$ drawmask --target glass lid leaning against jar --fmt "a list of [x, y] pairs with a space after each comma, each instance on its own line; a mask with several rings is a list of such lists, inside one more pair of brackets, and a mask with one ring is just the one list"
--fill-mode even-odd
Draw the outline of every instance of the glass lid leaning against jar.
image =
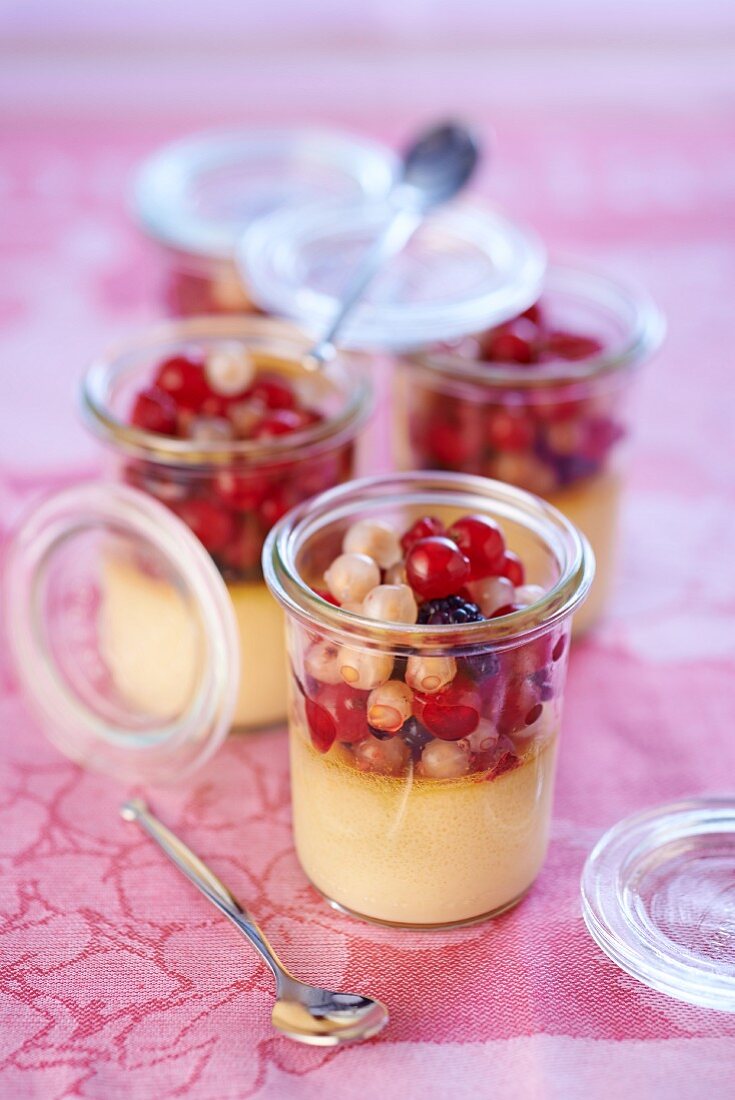
[[[209, 317], [156, 325], [92, 364], [83, 381], [82, 402], [86, 423], [109, 451], [115, 477], [164, 505], [198, 537], [227, 585], [237, 622], [243, 670], [233, 721], [235, 729], [262, 728], [285, 718], [285, 680], [282, 615], [263, 584], [260, 561], [263, 541], [271, 526], [294, 505], [354, 475], [356, 441], [371, 409], [371, 390], [358, 356], [339, 353], [322, 373], [308, 373], [301, 364], [310, 341], [293, 326], [264, 318]], [[100, 595], [108, 662], [113, 678], [124, 681], [127, 694], [167, 712], [177, 707], [177, 692], [188, 677], [167, 676], [159, 657], [162, 632], [178, 635], [171, 583], [155, 570], [141, 568], [134, 555], [106, 554]]]
[[517, 317], [480, 333], [450, 343], [438, 344], [397, 359], [395, 385], [395, 446], [399, 468], [451, 470], [497, 478], [543, 496], [567, 515], [589, 538], [598, 564], [591, 596], [575, 620], [575, 633], [592, 626], [603, 612], [611, 584], [620, 498], [624, 480], [626, 446], [630, 433], [630, 399], [635, 369], [647, 361], [660, 345], [664, 326], [660, 313], [645, 294], [591, 270], [553, 263], [547, 270], [540, 300]]
[[586, 595], [594, 570], [593, 556], [584, 537], [554, 507], [519, 489], [482, 478], [452, 474], [408, 473], [369, 478], [343, 485], [293, 510], [270, 533], [264, 551], [265, 580], [286, 611], [290, 701], [291, 776], [296, 850], [306, 875], [332, 905], [359, 917], [399, 926], [432, 927], [461, 924], [496, 915], [518, 902], [536, 878], [546, 856], [571, 617]]
[[371, 201], [380, 199], [391, 189], [397, 161], [390, 149], [376, 142], [336, 130], [316, 128], [246, 128], [193, 134], [157, 149], [140, 167], [134, 181], [132, 204], [134, 218], [159, 246], [166, 264], [165, 298], [170, 312], [178, 316], [218, 313], [259, 313], [234, 266], [234, 250], [239, 236], [252, 221], [283, 206], [333, 200]]

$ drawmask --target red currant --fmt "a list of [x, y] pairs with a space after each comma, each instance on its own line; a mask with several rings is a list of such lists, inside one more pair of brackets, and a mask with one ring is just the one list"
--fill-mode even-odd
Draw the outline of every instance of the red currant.
[[223, 550], [234, 537], [236, 526], [234, 516], [230, 511], [210, 500], [203, 498], [193, 498], [176, 506], [176, 511], [180, 518], [187, 524], [209, 552], [215, 554]]
[[356, 743], [367, 737], [371, 732], [367, 718], [368, 691], [355, 690], [346, 684], [326, 685], [318, 694], [319, 705], [327, 710], [334, 719], [336, 727], [335, 739], [347, 743]]
[[572, 361], [579, 361], [599, 355], [604, 349], [601, 342], [595, 338], [562, 331], [556, 331], [548, 334], [545, 351], [547, 356]]
[[301, 429], [305, 426], [302, 414], [292, 409], [282, 408], [273, 411], [261, 421], [254, 433], [253, 438], [257, 440], [267, 439], [288, 434]]
[[327, 709], [309, 698], [305, 698], [305, 705], [306, 717], [313, 746], [318, 752], [327, 753], [336, 739], [337, 731], [335, 720]]
[[488, 442], [495, 449], [499, 451], [520, 451], [528, 449], [533, 442], [534, 432], [533, 424], [523, 410], [513, 411], [499, 407], [491, 412], [488, 424], [487, 433]]
[[525, 310], [521, 315], [539, 328], [543, 328], [545, 325], [545, 319], [542, 307], [540, 302], [536, 302]]
[[[178, 408], [194, 412], [202, 412], [205, 400], [212, 395], [204, 373], [204, 365], [201, 359], [183, 355], [176, 355], [162, 362], [157, 371], [155, 381], [156, 385], [170, 395], [174, 400]], [[219, 415], [219, 408], [210, 410], [212, 415]]]
[[500, 733], [508, 735], [521, 730], [535, 722], [540, 717], [538, 690], [531, 680], [527, 680], [510, 682], [507, 686], [504, 701], [497, 722], [497, 727]]
[[262, 401], [266, 407], [273, 410], [294, 409], [297, 403], [296, 396], [292, 387], [286, 379], [277, 375], [264, 373], [259, 375], [247, 394], [248, 398]]
[[259, 517], [268, 530], [288, 512], [294, 503], [294, 499], [290, 490], [284, 482], [270, 487], [258, 510]]
[[471, 570], [469, 561], [456, 544], [446, 537], [434, 536], [422, 539], [415, 543], [408, 554], [406, 561], [406, 568], [408, 583], [421, 598], [426, 600], [446, 597], [458, 593], [469, 579]]
[[516, 587], [523, 585], [525, 582], [525, 569], [523, 564], [518, 555], [511, 551], [506, 551], [502, 564], [500, 575], [506, 577]]
[[268, 491], [268, 481], [260, 475], [230, 470], [224, 470], [215, 476], [214, 483], [215, 492], [222, 501], [229, 506], [241, 511], [249, 511], [258, 507], [263, 501]]
[[460, 426], [441, 421], [432, 426], [430, 438], [430, 446], [435, 461], [440, 465], [454, 470], [463, 468], [472, 457], [474, 448], [472, 440]]
[[521, 609], [519, 604], [510, 603], [501, 606], [496, 609], [490, 614], [489, 618], [501, 617], [515, 612]]
[[470, 580], [476, 580], [500, 573], [503, 564], [505, 552], [505, 540], [499, 527], [491, 518], [481, 515], [467, 515], [457, 520], [447, 532], [448, 537], [457, 543], [458, 547], [470, 561], [471, 571]]
[[401, 539], [401, 547], [406, 555], [418, 541], [432, 536], [441, 536], [445, 534], [445, 527], [441, 520], [434, 517], [427, 516], [416, 520], [412, 526], [405, 532]]
[[449, 685], [435, 694], [427, 694], [415, 693], [414, 698], [414, 714], [423, 725], [438, 738], [449, 741], [456, 741], [471, 734], [479, 724], [481, 709], [481, 696], [471, 678], [459, 672]]
[[131, 423], [135, 426], [149, 432], [166, 435], [176, 435], [177, 425], [177, 411], [175, 403], [166, 392], [154, 386], [140, 391], [135, 400], [131, 415]]
[[532, 362], [534, 357], [534, 350], [530, 341], [511, 331], [500, 330], [489, 339], [483, 341], [483, 351], [485, 359], [495, 362], [509, 362], [523, 364], [528, 364]]

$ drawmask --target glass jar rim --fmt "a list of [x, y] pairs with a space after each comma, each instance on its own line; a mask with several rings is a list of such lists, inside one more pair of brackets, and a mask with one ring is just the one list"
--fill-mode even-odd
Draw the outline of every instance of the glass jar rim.
[[294, 460], [307, 448], [316, 452], [333, 447], [355, 434], [369, 416], [373, 403], [373, 388], [367, 376], [355, 367], [361, 355], [340, 350], [327, 368], [336, 363], [350, 365], [350, 385], [345, 406], [337, 415], [294, 432], [266, 440], [191, 441], [151, 433], [123, 421], [110, 410], [108, 401], [109, 385], [122, 370], [126, 357], [144, 351], [206, 338], [262, 340], [264, 347], [281, 345], [291, 353], [295, 360], [311, 347], [313, 340], [297, 326], [285, 321], [261, 317], [203, 315], [184, 320], [168, 321], [147, 327], [95, 359], [87, 369], [81, 383], [80, 400], [83, 419], [98, 438], [131, 456], [167, 465], [205, 466], [239, 462], [256, 464]]
[[657, 350], [664, 338], [666, 326], [664, 316], [648, 293], [637, 285], [588, 268], [576, 261], [554, 260], [548, 265], [542, 290], [560, 293], [577, 293], [591, 304], [606, 307], [626, 323], [627, 336], [616, 350], [604, 352], [579, 361], [555, 360], [539, 364], [494, 363], [470, 359], [449, 350], [426, 348], [404, 355], [406, 362], [433, 372], [450, 374], [459, 381], [475, 382], [485, 386], [524, 389], [577, 383], [617, 373], [635, 367]]
[[[349, 642], [393, 649], [397, 652], [446, 653], [450, 651], [467, 653], [490, 646], [508, 649], [544, 634], [569, 616], [584, 599], [594, 576], [594, 554], [585, 536], [557, 509], [540, 498], [514, 486], [475, 475], [417, 471], [362, 478], [342, 484], [292, 509], [268, 534], [263, 551], [264, 576], [270, 590], [287, 611], [308, 625], [325, 628]], [[301, 542], [319, 529], [319, 523], [345, 517], [371, 499], [389, 505], [404, 502], [412, 494], [428, 507], [453, 504], [474, 512], [491, 504], [508, 518], [532, 528], [553, 533], [553, 542], [565, 555], [558, 580], [542, 598], [529, 607], [480, 622], [458, 625], [392, 624], [380, 622], [334, 605], [310, 588], [297, 569], [296, 559]]]

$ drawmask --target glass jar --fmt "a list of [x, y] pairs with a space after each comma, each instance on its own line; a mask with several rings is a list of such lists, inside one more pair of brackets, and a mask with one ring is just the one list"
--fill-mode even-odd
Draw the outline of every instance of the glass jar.
[[555, 265], [548, 269], [540, 302], [506, 332], [521, 333], [520, 351], [524, 352], [525, 325], [535, 331], [540, 309], [546, 331], [553, 334], [538, 362], [490, 361], [479, 358], [481, 338], [469, 337], [453, 345], [440, 345], [397, 359], [395, 386], [395, 449], [399, 468], [451, 470], [499, 479], [537, 493], [555, 505], [585, 533], [593, 548], [598, 568], [591, 596], [575, 620], [575, 634], [589, 628], [603, 612], [610, 588], [620, 500], [624, 479], [624, 456], [630, 428], [629, 401], [634, 369], [647, 360], [659, 344], [663, 330], [662, 317], [648, 298], [606, 277], [578, 268]]
[[[291, 771], [295, 844], [305, 874], [332, 905], [353, 915], [391, 925], [425, 927], [458, 925], [496, 915], [520, 901], [543, 865], [547, 847], [571, 616], [586, 594], [594, 570], [593, 557], [584, 538], [554, 507], [518, 489], [485, 479], [463, 475], [407, 473], [365, 479], [337, 488], [294, 510], [270, 533], [264, 552], [265, 580], [286, 611], [289, 659]], [[402, 531], [427, 514], [449, 523], [465, 513], [483, 514], [501, 523], [507, 543], [525, 562], [528, 582], [543, 586], [546, 593], [531, 606], [496, 618], [455, 626], [397, 625], [376, 621], [328, 602], [319, 593], [325, 570], [340, 552], [346, 530], [359, 519], [385, 519]], [[410, 701], [413, 712], [392, 736], [370, 732], [371, 690], [391, 680]], [[427, 764], [451, 739], [460, 760], [440, 777]], [[441, 728], [440, 739], [427, 731]]]
[[173, 316], [260, 312], [234, 265], [234, 250], [240, 234], [254, 221], [279, 208], [335, 200], [378, 201], [390, 190], [396, 171], [396, 158], [386, 146], [339, 131], [315, 128], [273, 129], [255, 127], [241, 130], [203, 132], [169, 144], [156, 151], [141, 166], [134, 182], [133, 213], [145, 232], [160, 245], [165, 266], [164, 299]]
[[[112, 453], [116, 477], [165, 505], [195, 532], [213, 559], [227, 585], [237, 619], [243, 674], [234, 716], [234, 728], [260, 728], [283, 720], [286, 712], [282, 614], [263, 583], [260, 561], [263, 541], [271, 526], [296, 504], [353, 476], [356, 439], [370, 411], [371, 391], [357, 356], [339, 354], [323, 372], [307, 372], [301, 362], [310, 341], [294, 327], [268, 319], [219, 317], [167, 323], [148, 330], [90, 366], [83, 383], [82, 402], [86, 422]], [[130, 411], [137, 394], [150, 383], [158, 365], [175, 355], [208, 354], [222, 348], [244, 350], [254, 366], [255, 377], [284, 378], [323, 419], [298, 430], [256, 441], [213, 437], [175, 438], [131, 426]], [[139, 700], [147, 711], [175, 712], [181, 706], [177, 694], [192, 677], [186, 669], [168, 676], [159, 657], [165, 623], [172, 638], [178, 634], [179, 603], [168, 580], [127, 554], [106, 557], [102, 590], [108, 665], [129, 698]]]

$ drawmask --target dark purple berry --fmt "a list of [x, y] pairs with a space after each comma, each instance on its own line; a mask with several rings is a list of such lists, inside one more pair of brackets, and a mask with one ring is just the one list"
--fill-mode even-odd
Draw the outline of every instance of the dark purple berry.
[[418, 760], [425, 745], [433, 739], [431, 734], [418, 722], [416, 718], [410, 718], [403, 726], [401, 732], [401, 736], [410, 749], [415, 759]]
[[425, 625], [462, 625], [475, 622], [484, 621], [485, 617], [477, 605], [459, 595], [453, 595], [445, 598], [429, 600], [420, 605], [418, 616], [418, 623]]

